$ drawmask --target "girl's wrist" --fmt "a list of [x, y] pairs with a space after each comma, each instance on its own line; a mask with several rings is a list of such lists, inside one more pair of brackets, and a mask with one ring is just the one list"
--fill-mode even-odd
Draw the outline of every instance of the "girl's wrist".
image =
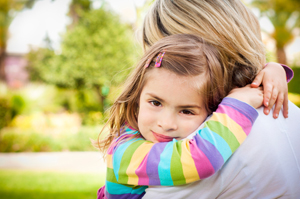
[[287, 83], [288, 82], [290, 82], [294, 75], [294, 73], [292, 69], [286, 65], [278, 63], [273, 62], [269, 62], [265, 64], [263, 68], [265, 68], [271, 63], [277, 64], [281, 65], [281, 66], [284, 70], [286, 74]]

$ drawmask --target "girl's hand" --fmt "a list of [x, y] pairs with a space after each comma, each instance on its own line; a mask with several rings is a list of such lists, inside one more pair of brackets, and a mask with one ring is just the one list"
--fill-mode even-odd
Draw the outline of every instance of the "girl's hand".
[[250, 84], [246, 86], [241, 88], [236, 88], [231, 91], [227, 97], [229, 97], [237, 99], [246, 103], [254, 107], [255, 108], [257, 108], [263, 105], [263, 91], [262, 87], [255, 88], [251, 88]]
[[265, 105], [264, 112], [267, 116], [268, 115], [271, 109], [276, 102], [275, 108], [273, 113], [273, 117], [276, 119], [278, 116], [281, 108], [283, 105], [283, 115], [286, 119], [288, 116], [288, 90], [285, 70], [283, 68], [280, 64], [272, 62], [270, 62], [256, 77], [253, 82], [252, 81], [251, 87], [256, 88], [260, 85], [263, 84], [264, 92], [264, 107]]

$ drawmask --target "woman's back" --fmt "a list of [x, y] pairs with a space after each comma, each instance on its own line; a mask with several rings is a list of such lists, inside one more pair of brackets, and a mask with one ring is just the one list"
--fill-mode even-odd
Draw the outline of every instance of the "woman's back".
[[223, 168], [214, 175], [206, 179], [188, 185], [177, 187], [151, 188], [147, 190], [144, 198], [153, 198], [153, 196], [160, 198], [280, 198], [300, 198], [300, 147], [299, 143], [300, 137], [300, 126], [299, 122], [300, 114], [300, 109], [290, 102], [289, 105], [289, 118], [285, 119], [281, 116], [276, 120], [263, 114], [263, 108], [258, 109], [259, 115], [250, 134], [246, 140], [223, 167]]

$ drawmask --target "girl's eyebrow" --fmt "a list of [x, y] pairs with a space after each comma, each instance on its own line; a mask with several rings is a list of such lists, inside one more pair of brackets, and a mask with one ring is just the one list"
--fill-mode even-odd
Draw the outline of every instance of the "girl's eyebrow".
[[180, 108], [196, 108], [201, 109], [201, 107], [197, 105], [183, 105], [181, 106], [177, 106]]
[[158, 97], [154, 94], [150, 93], [146, 93], [146, 95], [149, 95], [157, 100], [161, 102], [164, 102], [164, 100]]
[[[188, 105], [181, 105], [177, 107], [179, 108], [195, 108], [202, 109], [201, 106], [195, 104], [192, 104]], [[146, 95], [149, 95], [157, 100], [161, 102], [166, 102], [164, 100], [158, 97], [154, 94], [150, 93], [146, 93]]]

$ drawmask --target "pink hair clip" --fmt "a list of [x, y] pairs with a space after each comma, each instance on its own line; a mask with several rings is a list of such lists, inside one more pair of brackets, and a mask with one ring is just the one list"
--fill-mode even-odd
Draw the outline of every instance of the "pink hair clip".
[[161, 52], [160, 52], [156, 59], [155, 66], [156, 67], [160, 67], [161, 65], [162, 60], [165, 53], [165, 51]]
[[[161, 52], [160, 52], [157, 57], [156, 59], [155, 66], [156, 67], [160, 67], [161, 65], [162, 60], [165, 53], [165, 51]], [[151, 63], [152, 59], [149, 58], [146, 63], [145, 66], [145, 68], [149, 67], [150, 63]]]

